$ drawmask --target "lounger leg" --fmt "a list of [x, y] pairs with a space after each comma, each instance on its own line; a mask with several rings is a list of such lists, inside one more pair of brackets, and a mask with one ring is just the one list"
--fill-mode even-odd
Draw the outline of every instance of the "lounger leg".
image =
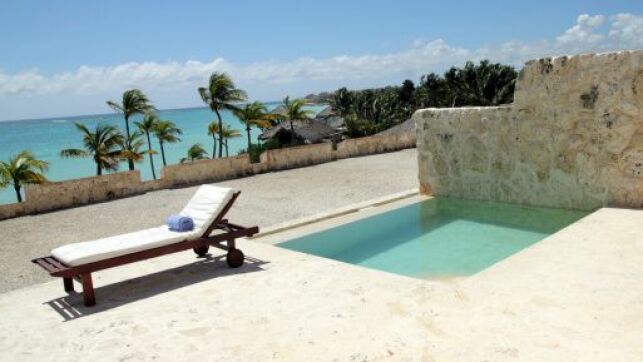
[[65, 292], [73, 292], [74, 290], [73, 279], [71, 278], [65, 277], [63, 278], [64, 288]]
[[84, 302], [85, 306], [91, 306], [95, 305], [95, 297], [92, 279], [92, 277], [90, 273], [84, 274], [80, 276], [82, 282]]

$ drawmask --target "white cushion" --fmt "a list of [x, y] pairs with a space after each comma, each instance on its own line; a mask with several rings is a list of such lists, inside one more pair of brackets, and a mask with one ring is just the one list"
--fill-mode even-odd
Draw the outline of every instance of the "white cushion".
[[217, 215], [219, 215], [227, 203], [233, 196], [236, 190], [229, 188], [225, 188], [207, 185], [204, 185], [200, 187], [184, 209], [179, 214], [185, 216], [192, 218], [194, 222], [194, 231], [203, 233], [208, 226], [213, 222]]
[[125, 234], [118, 235], [96, 240], [65, 245], [52, 250], [51, 254], [57, 259], [68, 265], [73, 266], [81, 265], [127, 254], [163, 246], [193, 238], [198, 237], [193, 231], [187, 232], [176, 232], [169, 230], [167, 226], [159, 226], [161, 227], [152, 228]]
[[194, 221], [195, 229], [188, 232], [179, 232], [171, 231], [166, 225], [125, 234], [118, 235], [97, 240], [70, 244], [56, 248], [51, 253], [55, 258], [70, 266], [77, 266], [127, 254], [163, 246], [189, 239], [199, 238], [205, 230], [214, 220], [234, 194], [235, 190], [207, 185], [203, 185], [199, 188], [186, 207], [181, 211], [181, 215], [191, 217]]

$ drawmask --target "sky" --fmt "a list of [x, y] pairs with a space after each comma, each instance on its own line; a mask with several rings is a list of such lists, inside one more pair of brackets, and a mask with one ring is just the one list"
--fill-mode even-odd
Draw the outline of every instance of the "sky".
[[0, 120], [57, 117], [111, 112], [104, 102], [111, 99], [118, 100], [126, 89], [141, 88], [160, 109], [202, 106], [196, 88], [206, 85], [209, 74], [215, 71], [227, 72], [252, 100], [278, 100], [287, 95], [296, 97], [346, 86], [353, 89], [398, 84], [405, 79], [416, 81], [424, 74], [443, 71], [452, 66], [461, 66], [468, 60], [488, 59], [521, 67], [526, 60], [546, 56], [627, 49], [643, 49], [643, 1], [574, 1], [419, 1], [398, 0], [344, 1], [290, 1], [104, 0], [100, 1], [0, 0]]

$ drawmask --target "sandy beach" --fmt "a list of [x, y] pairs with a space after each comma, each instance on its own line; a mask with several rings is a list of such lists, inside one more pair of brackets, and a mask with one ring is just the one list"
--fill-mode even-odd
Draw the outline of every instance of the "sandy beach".
[[[397, 152], [343, 160], [310, 167], [265, 174], [222, 182], [216, 184], [242, 189], [242, 195], [229, 215], [232, 220], [249, 225], [254, 224], [264, 227], [336, 209], [350, 204], [388, 195], [417, 187], [417, 170], [416, 149], [410, 149]], [[30, 263], [31, 259], [48, 253], [52, 248], [69, 243], [95, 239], [155, 226], [162, 224], [166, 216], [180, 210], [196, 190], [197, 186], [185, 188], [159, 191], [133, 197], [61, 211], [0, 221], [0, 246], [4, 260], [0, 267], [0, 293], [30, 285], [51, 280], [47, 274]]]

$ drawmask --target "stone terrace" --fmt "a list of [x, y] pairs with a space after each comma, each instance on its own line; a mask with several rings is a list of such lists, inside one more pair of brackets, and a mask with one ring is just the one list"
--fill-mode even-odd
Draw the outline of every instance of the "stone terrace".
[[427, 281], [399, 276], [278, 248], [256, 241], [239, 241], [249, 260], [240, 270], [230, 270], [217, 252], [213, 258], [196, 260], [190, 253], [175, 254], [96, 274], [98, 306], [86, 309], [77, 294], [65, 298], [60, 279], [0, 295], [0, 358], [7, 361], [76, 360], [186, 360], [231, 361], [265, 360], [418, 361], [449, 360], [539, 361], [558, 360], [634, 361], [643, 359], [643, 262], [643, 210], [601, 209], [575, 224], [472, 277], [450, 281]]

